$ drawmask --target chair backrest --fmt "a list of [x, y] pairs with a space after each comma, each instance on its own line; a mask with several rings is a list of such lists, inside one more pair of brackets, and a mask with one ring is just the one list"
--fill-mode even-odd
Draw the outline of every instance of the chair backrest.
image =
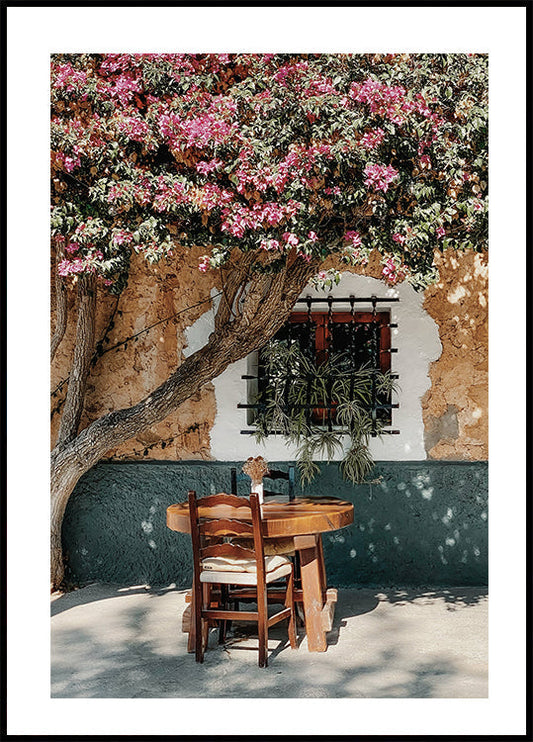
[[[288, 497], [290, 502], [295, 499], [294, 489], [295, 487], [295, 467], [290, 465], [287, 471], [269, 469], [269, 474], [264, 476], [264, 479], [277, 480], [286, 480], [288, 483]], [[243, 472], [237, 472], [237, 468], [233, 467], [231, 469], [231, 492], [236, 495], [237, 493], [237, 482], [240, 481], [247, 480], [251, 485], [251, 481], [249, 476]], [[280, 494], [279, 492], [267, 491], [265, 488], [263, 494], [266, 496], [270, 496]]]
[[[244, 559], [252, 559], [256, 561], [258, 588], [265, 580], [264, 549], [260, 506], [257, 494], [251, 493], [249, 498], [239, 497], [232, 494], [221, 493], [197, 499], [196, 492], [191, 490], [188, 495], [194, 570], [195, 578], [199, 577], [201, 560], [208, 557], [216, 557]], [[247, 548], [221, 539], [231, 537], [253, 539], [253, 548]]]

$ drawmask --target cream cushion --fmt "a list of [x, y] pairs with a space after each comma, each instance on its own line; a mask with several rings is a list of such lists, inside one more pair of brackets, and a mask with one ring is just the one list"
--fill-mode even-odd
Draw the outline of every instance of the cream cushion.
[[[210, 557], [202, 560], [201, 565], [202, 570], [226, 571], [239, 572], [257, 572], [256, 560], [252, 558], [218, 557]], [[284, 564], [291, 564], [287, 557], [279, 555], [265, 557], [265, 571], [269, 572]]]
[[[200, 582], [235, 584], [257, 584], [257, 567], [255, 559], [247, 559], [216, 557], [210, 557], [202, 560], [201, 565]], [[269, 583], [289, 574], [292, 569], [292, 564], [289, 558], [279, 555], [265, 557], [265, 581]]]

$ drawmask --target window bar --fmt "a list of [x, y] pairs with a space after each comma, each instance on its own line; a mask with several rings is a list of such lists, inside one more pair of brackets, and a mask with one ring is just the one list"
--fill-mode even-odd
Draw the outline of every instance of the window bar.
[[[308, 334], [308, 345], [310, 356], [313, 357], [314, 353], [313, 322], [311, 308], [312, 306], [310, 297], [307, 297], [307, 304], [308, 310], [307, 314]], [[310, 428], [312, 415], [312, 408], [310, 407], [311, 399], [311, 392], [312, 376], [308, 375], [307, 381], [306, 402], [307, 406], [305, 412], [306, 425]]]
[[[354, 391], [355, 383], [354, 372], [355, 374], [354, 359], [357, 345], [356, 340], [356, 336], [358, 329], [356, 319], [355, 303], [356, 299], [352, 294], [350, 297], [351, 316], [350, 327], [350, 371], [351, 369], [350, 381], [349, 398], [350, 402], [354, 402]], [[349, 427], [350, 433], [352, 435], [355, 428], [355, 421], [352, 417]]]
[[[325, 341], [325, 360], [329, 358], [333, 350], [332, 346], [333, 340], [333, 330], [332, 326], [333, 322], [332, 317], [332, 309], [333, 297], [328, 296], [328, 304], [327, 327], [326, 325], [327, 334]], [[326, 387], [327, 391], [327, 400], [328, 404], [326, 410], [328, 431], [332, 432], [333, 427], [332, 422], [332, 390], [333, 380], [330, 375], [328, 379]]]
[[380, 357], [378, 343], [378, 325], [376, 313], [376, 308], [377, 298], [372, 295], [372, 344], [374, 364], [373, 368], [371, 389], [372, 409], [372, 423], [371, 436], [376, 438], [377, 432], [377, 412], [376, 375], [379, 369], [379, 365]]
[[355, 297], [350, 295], [351, 315], [352, 315], [350, 325], [350, 360], [351, 372], [349, 397], [350, 401], [353, 401], [355, 379], [354, 378], [354, 370], [353, 359], [355, 355], [356, 345], [356, 338], [357, 328], [355, 306]]
[[[242, 403], [237, 403], [237, 409], [260, 409], [264, 407], [264, 403], [256, 403], [252, 404]], [[391, 403], [389, 404], [376, 404], [376, 410], [382, 410], [399, 409], [399, 403]], [[315, 408], [317, 404], [310, 404], [312, 405], [300, 404], [292, 404], [287, 407], [291, 410], [296, 409], [302, 410]], [[324, 409], [330, 408], [335, 410], [335, 405], [328, 405], [324, 404]]]
[[[380, 435], [399, 435], [401, 431], [396, 429], [380, 429]], [[250, 429], [251, 430], [241, 430], [239, 434], [248, 435], [253, 435], [258, 431]], [[284, 435], [283, 431], [273, 430], [269, 431], [267, 435]], [[348, 433], [348, 430], [339, 430], [339, 432], [344, 433]]]
[[309, 296], [304, 300], [307, 304], [308, 310], [307, 317], [308, 315], [308, 320], [309, 328], [311, 331], [312, 321], [312, 314], [311, 310], [312, 304], [312, 300], [310, 296]]
[[374, 295], [370, 297], [355, 297], [352, 295], [349, 297], [334, 297], [330, 295], [324, 298], [316, 297], [312, 297], [309, 295], [304, 298], [296, 300], [296, 303], [306, 304], [309, 308], [310, 304], [321, 303], [350, 303], [353, 298], [353, 302], [366, 303], [372, 303], [372, 304], [381, 302], [388, 303], [398, 303], [401, 299], [398, 297], [378, 297]]

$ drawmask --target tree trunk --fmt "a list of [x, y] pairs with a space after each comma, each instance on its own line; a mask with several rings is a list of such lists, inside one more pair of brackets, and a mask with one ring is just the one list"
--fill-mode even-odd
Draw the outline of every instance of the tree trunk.
[[[112, 412], [96, 420], [74, 438], [59, 441], [52, 453], [51, 470], [51, 577], [52, 589], [58, 588], [63, 578], [63, 563], [61, 547], [61, 529], [64, 513], [71, 493], [80, 477], [101, 459], [107, 451], [121, 444], [150, 426], [162, 420], [210, 381], [218, 376], [231, 364], [264, 345], [285, 322], [296, 300], [312, 274], [316, 272], [316, 264], [297, 259], [283, 273], [274, 275], [254, 274], [248, 284], [246, 296], [241, 301], [241, 306], [235, 309], [235, 319], [221, 326], [211, 335], [207, 344], [188, 358], [169, 378], [147, 397], [132, 407]], [[230, 302], [240, 293], [237, 286], [229, 298]]]
[[64, 256], [63, 250], [58, 248], [56, 263], [55, 276], [56, 324], [54, 332], [51, 341], [51, 363], [53, 360], [57, 350], [65, 334], [67, 323], [67, 293], [64, 281], [58, 273], [57, 268], [60, 261]]
[[93, 355], [95, 342], [96, 284], [94, 277], [89, 275], [81, 278], [78, 283], [79, 306], [73, 362], [71, 371], [69, 375], [68, 387], [58, 435], [58, 445], [70, 442], [76, 436], [84, 404], [86, 384], [89, 373], [91, 359]]

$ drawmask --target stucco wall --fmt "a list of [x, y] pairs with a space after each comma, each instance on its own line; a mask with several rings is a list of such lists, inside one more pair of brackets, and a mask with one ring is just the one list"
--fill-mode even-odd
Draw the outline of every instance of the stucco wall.
[[[404, 334], [399, 354], [392, 363], [404, 365], [399, 383], [403, 395], [416, 395], [420, 400], [414, 408], [410, 401], [397, 415], [406, 414], [410, 419], [402, 421], [403, 431], [411, 430], [415, 415], [417, 430], [401, 442], [391, 435], [384, 443], [373, 442], [373, 453], [378, 458], [426, 458], [456, 460], [487, 460], [488, 424], [487, 262], [483, 255], [449, 253], [440, 260], [441, 279], [423, 295], [416, 295], [407, 285], [397, 287], [403, 300], [397, 309], [400, 313], [409, 306], [417, 315], [400, 322], [399, 332]], [[198, 343], [198, 334], [186, 332], [198, 319], [207, 329], [209, 304], [203, 304], [159, 324], [129, 343], [103, 355], [92, 369], [82, 427], [106, 412], [136, 403], [162, 382], [193, 348], [187, 344]], [[108, 348], [154, 324], [207, 298], [214, 289], [215, 274], [201, 274], [196, 267], [203, 248], [177, 252], [175, 257], [156, 266], [147, 266], [138, 257], [133, 257], [129, 286], [120, 298], [114, 324], [104, 348]], [[219, 429], [213, 427], [218, 409], [214, 391], [221, 382], [219, 378], [166, 419], [107, 455], [141, 460], [148, 445], [148, 458], [166, 460], [220, 458]], [[67, 332], [52, 365], [51, 384], [52, 390], [68, 375], [75, 325], [72, 314]], [[108, 296], [99, 303], [97, 338], [103, 337], [116, 300]], [[379, 261], [375, 255], [364, 273], [370, 278], [352, 277], [357, 286], [371, 281], [380, 275]], [[52, 445], [57, 432], [59, 414], [52, 414]], [[271, 457], [290, 458], [289, 451], [271, 450]], [[388, 289], [383, 282], [375, 282], [377, 295], [384, 295]], [[65, 397], [66, 386], [52, 400], [52, 408]], [[420, 328], [429, 335], [420, 347]], [[251, 440], [245, 439], [247, 456]], [[418, 371], [410, 377], [409, 366]], [[229, 450], [222, 458], [233, 458]], [[234, 410], [232, 417], [236, 421], [238, 413]], [[239, 387], [239, 401], [243, 401]]]
[[[355, 486], [343, 480], [335, 464], [323, 464], [315, 481], [305, 489], [305, 495], [333, 494], [354, 504], [354, 524], [323, 536], [328, 583], [335, 587], [366, 585], [487, 585], [487, 466], [485, 462], [378, 462], [372, 476], [383, 478], [380, 483]], [[132, 584], [176, 584], [179, 588], [190, 587], [192, 574], [190, 536], [170, 531], [166, 526], [166, 507], [185, 500], [189, 488], [205, 494], [227, 489], [230, 483], [230, 467], [243, 462], [184, 462], [99, 463], [81, 479], [68, 504], [63, 527], [63, 544], [67, 562], [67, 576], [71, 581], [81, 583], [96, 580]], [[297, 483], [296, 495], [302, 491]]]

